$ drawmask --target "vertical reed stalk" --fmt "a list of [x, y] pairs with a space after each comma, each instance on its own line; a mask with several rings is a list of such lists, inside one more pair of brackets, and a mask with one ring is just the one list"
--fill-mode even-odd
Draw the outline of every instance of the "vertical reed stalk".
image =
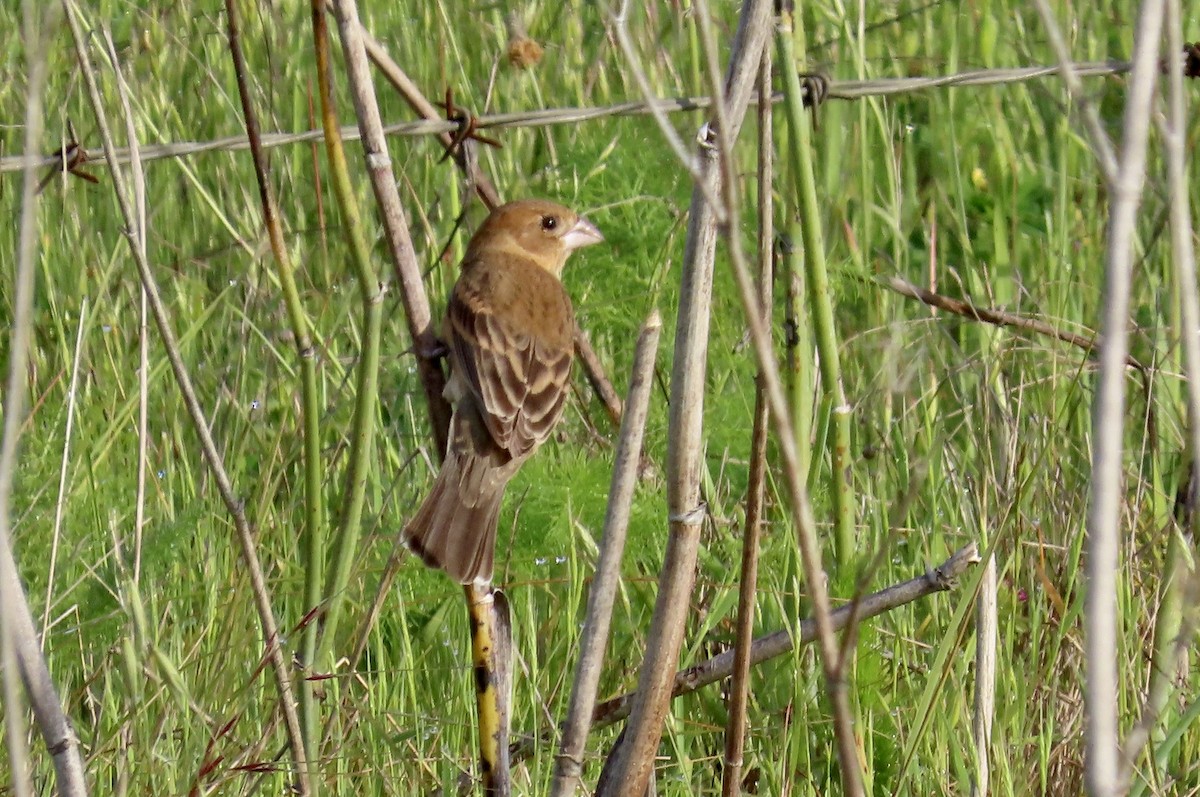
[[57, 8], [46, 9], [31, 1], [24, 4], [23, 34], [28, 80], [25, 92], [26, 113], [18, 238], [14, 272], [13, 312], [4, 395], [3, 434], [0, 444], [0, 660], [6, 720], [6, 741], [15, 795], [29, 797], [34, 793], [26, 739], [25, 706], [17, 680], [22, 681], [39, 730], [53, 760], [58, 794], [67, 797], [83, 797], [88, 793], [77, 737], [62, 707], [41, 648], [28, 599], [21, 584], [12, 543], [11, 504], [13, 482], [17, 467], [18, 444], [25, 417], [28, 386], [28, 354], [32, 337], [38, 231], [37, 208], [37, 165], [43, 127], [43, 93], [46, 81], [46, 53], [50, 38], [44, 31], [57, 16]]
[[510, 797], [512, 792], [509, 751], [510, 713], [512, 681], [512, 644], [510, 610], [504, 594], [487, 586], [467, 584], [464, 588], [471, 628], [472, 661], [476, 690], [480, 755], [480, 772], [484, 794], [488, 797]]
[[803, 262], [802, 237], [795, 200], [789, 192], [784, 198], [785, 231], [780, 241], [778, 258], [781, 267], [777, 270], [786, 286], [785, 319], [785, 340], [789, 410], [798, 456], [799, 479], [808, 485], [811, 468], [812, 451], [814, 378], [813, 348], [810, 315], [805, 311], [807, 290]]
[[[1132, 271], [1132, 250], [1138, 210], [1144, 186], [1150, 116], [1159, 69], [1158, 56], [1164, 13], [1162, 1], [1151, 0], [1142, 4], [1134, 39], [1133, 63], [1123, 120], [1121, 148], [1116, 155], [1091, 103], [1084, 102], [1083, 118], [1110, 197], [1099, 352], [1099, 372], [1092, 412], [1092, 478], [1087, 520], [1087, 591], [1085, 607], [1085, 785], [1092, 797], [1114, 797], [1120, 793], [1118, 726], [1118, 699], [1120, 685], [1117, 656], [1117, 605], [1122, 489], [1122, 468], [1126, 405], [1125, 364], [1129, 346], [1128, 328]], [[1046, 0], [1035, 1], [1060, 62], [1067, 87], [1079, 98], [1078, 79], [1070, 65], [1070, 55]]]

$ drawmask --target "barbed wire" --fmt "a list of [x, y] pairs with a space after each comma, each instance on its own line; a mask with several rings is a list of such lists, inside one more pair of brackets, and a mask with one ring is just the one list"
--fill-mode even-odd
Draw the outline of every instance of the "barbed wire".
[[[969, 70], [949, 75], [926, 77], [886, 78], [866, 80], [830, 80], [817, 76], [806, 84], [807, 101], [850, 100], [891, 96], [938, 88], [1012, 84], [1055, 75], [1061, 71], [1062, 65]], [[576, 108], [554, 108], [486, 115], [472, 118], [473, 130], [532, 128], [575, 123], [610, 117], [626, 117], [650, 114], [655, 110], [674, 113], [707, 109], [713, 100], [706, 96], [623, 102], [604, 106]], [[184, 157], [211, 152], [232, 152], [249, 149], [246, 136], [238, 135], [201, 142], [181, 142], [141, 146], [140, 151], [142, 161]], [[454, 132], [461, 129], [462, 121], [422, 120], [392, 124], [385, 128], [386, 135], [412, 137]], [[1070, 66], [1079, 77], [1103, 77], [1123, 74], [1131, 70], [1130, 62], [1111, 60], [1100, 62], [1075, 63]], [[262, 134], [263, 147], [276, 147], [323, 140], [322, 130], [310, 130], [305, 132]], [[0, 173], [21, 170], [24, 162], [23, 156], [0, 157]], [[59, 166], [64, 160], [60, 151], [44, 156], [39, 167]], [[341, 127], [342, 138], [355, 141], [360, 135], [356, 125]], [[117, 149], [117, 162], [128, 163], [129, 149]], [[782, 93], [774, 93], [772, 103], [781, 102]]]

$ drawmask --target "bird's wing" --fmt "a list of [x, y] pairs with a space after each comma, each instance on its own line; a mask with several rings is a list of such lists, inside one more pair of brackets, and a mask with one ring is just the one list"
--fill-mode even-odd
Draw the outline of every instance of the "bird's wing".
[[470, 393], [479, 402], [482, 418], [494, 443], [514, 458], [523, 458], [545, 440], [561, 414], [564, 405], [573, 353], [513, 329], [473, 296], [454, 291], [448, 310], [449, 331], [454, 367], [460, 369]]

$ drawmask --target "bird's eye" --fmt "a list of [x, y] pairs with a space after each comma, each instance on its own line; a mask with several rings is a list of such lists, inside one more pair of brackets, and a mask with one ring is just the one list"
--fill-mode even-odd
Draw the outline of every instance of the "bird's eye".
[[553, 231], [558, 225], [559, 220], [556, 216], [549, 215], [541, 217], [541, 226], [544, 231]]

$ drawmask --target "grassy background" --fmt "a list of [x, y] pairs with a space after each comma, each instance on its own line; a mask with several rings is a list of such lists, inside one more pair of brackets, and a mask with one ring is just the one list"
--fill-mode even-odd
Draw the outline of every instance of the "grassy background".
[[[1014, 86], [943, 90], [823, 107], [817, 132], [819, 178], [848, 395], [853, 405], [861, 551], [886, 551], [870, 589], [913, 576], [971, 539], [995, 543], [1002, 580], [992, 794], [1075, 794], [1082, 760], [1081, 555], [1087, 494], [1092, 366], [1078, 350], [940, 316], [869, 281], [890, 274], [1089, 334], [1099, 313], [1106, 206], [1102, 183], [1056, 80]], [[157, 341], [151, 343], [150, 485], [137, 595], [121, 570], [134, 559], [139, 288], [106, 176], [99, 185], [55, 180], [42, 195], [32, 399], [14, 502], [15, 543], [35, 614], [47, 616], [46, 653], [85, 747], [96, 793], [280, 792], [286, 779], [269, 765], [281, 753], [272, 686], [257, 669], [263, 646], [232, 532]], [[297, 362], [264, 237], [248, 155], [220, 152], [149, 165], [150, 255], [236, 489], [246, 498], [282, 628], [303, 618]], [[690, 183], [648, 118], [615, 118], [569, 126], [503, 132], [504, 149], [482, 151], [483, 165], [506, 197], [548, 195], [587, 212], [609, 241], [575, 258], [566, 278], [582, 324], [623, 391], [637, 325], [657, 306], [666, 320], [658, 373], [666, 387]], [[440, 576], [407, 561], [358, 668], [321, 683], [332, 728], [323, 764], [327, 794], [412, 794], [452, 787], [474, 762], [473, 697], [460, 592]], [[579, 376], [561, 433], [513, 482], [501, 521], [497, 575], [512, 605], [517, 643], [514, 733], [547, 733], [564, 710], [608, 483], [613, 432]], [[527, 2], [518, 11], [546, 55], [526, 72], [506, 63], [505, 9], [490, 3], [368, 3], [363, 22], [432, 98], [447, 84], [476, 113], [615, 102], [640, 96], [595, 4]], [[967, 589], [923, 601], [863, 625], [850, 677], [870, 794], [964, 794], [970, 788], [973, 631], [953, 620]], [[1153, 157], [1138, 246], [1133, 353], [1153, 366], [1147, 395], [1131, 375], [1120, 604], [1122, 720], [1127, 727], [1139, 711], [1174, 494], [1181, 476], [1183, 416], [1161, 166]], [[972, 4], [874, 3], [865, 20], [839, 2], [804, 5], [809, 60], [839, 78], [940, 74], [964, 68], [1052, 63], [1039, 19], [1022, 4], [980, 0]], [[96, 1], [83, 13], [94, 30], [109, 24], [131, 86], [143, 143], [214, 139], [243, 130], [219, 5]], [[729, 273], [718, 263], [706, 404], [706, 493], [712, 513], [682, 666], [731, 644], [755, 369]], [[345, 458], [359, 330], [357, 295], [329, 192], [318, 193], [313, 149], [302, 144], [272, 151], [272, 166], [306, 305], [319, 337], [327, 498], [336, 508]], [[397, 296], [388, 297], [378, 445], [350, 601], [357, 618], [369, 604], [398, 529], [430, 482], [434, 458]], [[840, 788], [818, 663], [807, 649], [755, 670], [746, 766], [759, 794], [827, 794]], [[243, 4], [245, 45], [267, 129], [310, 129], [311, 39], [307, 9]], [[453, 233], [461, 179], [430, 139], [392, 139], [392, 158], [438, 313], [466, 233]], [[665, 538], [663, 483], [651, 476], [638, 491], [602, 696], [633, 687]], [[725, 708], [716, 687], [676, 702], [661, 749], [660, 794], [717, 794]], [[704, 94], [689, 5], [645, 3], [630, 18], [644, 68], [660, 95]], [[1153, 794], [1200, 791], [1200, 733], [1179, 717], [1196, 693], [1197, 669], [1187, 668], [1159, 738], [1138, 773]], [[786, 509], [772, 486], [759, 607], [763, 631], [808, 614]], [[46, 151], [73, 120], [87, 148], [100, 148], [65, 28], [52, 40]], [[1131, 3], [1060, 6], [1080, 60], [1128, 57]], [[25, 63], [17, 9], [5, 4], [0, 20], [2, 155], [20, 151]], [[519, 793], [545, 791], [555, 750], [544, 744], [514, 773]], [[65, 490], [59, 495], [72, 358], [81, 326], [83, 352]], [[1124, 82], [1116, 78], [1087, 84], [1111, 133], [1118, 134]], [[819, 518], [829, 517], [823, 417], [817, 416], [812, 484]], [[653, 401], [646, 452], [661, 463], [666, 442], [665, 389]], [[594, 734], [584, 780], [593, 782], [615, 730]], [[16, 218], [20, 184], [12, 173], [0, 177], [3, 217]], [[400, 99], [380, 88], [385, 120], [410, 118]], [[855, 565], [836, 570], [834, 598], [851, 596]], [[717, 2], [727, 47], [737, 4]], [[685, 140], [703, 119], [696, 113], [672, 117]], [[15, 250], [15, 224], [0, 227], [4, 264]], [[0, 308], [11, 318], [11, 267], [0, 285]], [[145, 635], [134, 633], [138, 593], [148, 622]], [[754, 160], [744, 134], [747, 191]]]

